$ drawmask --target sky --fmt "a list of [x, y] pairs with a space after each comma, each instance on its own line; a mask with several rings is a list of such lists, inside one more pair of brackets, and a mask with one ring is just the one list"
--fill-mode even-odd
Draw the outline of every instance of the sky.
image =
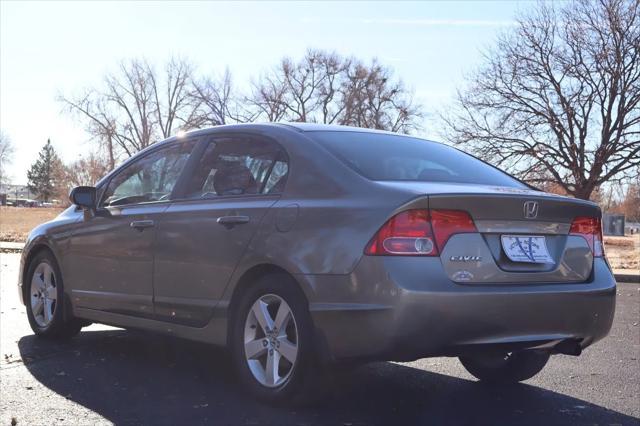
[[308, 48], [319, 48], [366, 60], [376, 57], [382, 63], [392, 68], [415, 93], [416, 100], [424, 105], [427, 116], [420, 136], [438, 140], [437, 111], [446, 109], [457, 89], [464, 87], [466, 76], [482, 65], [482, 52], [491, 47], [499, 33], [510, 29], [518, 12], [533, 6], [531, 2], [485, 1], [413, 2], [286, 2], [140, 1], [135, 2], [113, 1], [60, 2], [12, 1], [0, 0], [0, 128], [14, 143], [16, 151], [8, 172], [14, 183], [25, 184], [27, 170], [49, 137], [65, 163], [72, 161], [90, 150], [89, 136], [83, 131], [82, 124], [64, 112], [55, 97], [61, 93], [70, 95], [100, 84], [105, 74], [115, 69], [121, 60], [142, 56], [153, 64], [161, 65], [171, 56], [187, 56], [196, 66], [199, 73], [221, 74], [228, 66], [240, 88], [252, 77], [273, 66], [283, 57], [300, 58]]

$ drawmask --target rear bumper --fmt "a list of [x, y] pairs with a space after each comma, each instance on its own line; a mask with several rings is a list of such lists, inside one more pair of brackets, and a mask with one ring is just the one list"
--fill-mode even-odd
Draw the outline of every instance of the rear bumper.
[[507, 348], [550, 347], [564, 340], [578, 341], [583, 348], [606, 336], [611, 327], [615, 309], [616, 283], [611, 271], [602, 259], [595, 259], [591, 280], [586, 283], [505, 284], [485, 285], [470, 284], [462, 285], [451, 282], [445, 274], [439, 260], [410, 257], [400, 258], [364, 257], [353, 274], [337, 276], [304, 276], [311, 289], [310, 294], [312, 317], [318, 333], [319, 341], [331, 360], [358, 358], [396, 360], [408, 360], [431, 356], [453, 356], [497, 346]]

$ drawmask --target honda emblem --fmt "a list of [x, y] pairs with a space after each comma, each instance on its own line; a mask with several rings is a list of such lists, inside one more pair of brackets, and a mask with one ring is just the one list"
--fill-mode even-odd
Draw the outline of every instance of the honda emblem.
[[537, 218], [538, 214], [539, 206], [537, 201], [526, 201], [524, 204], [524, 217], [527, 219], [533, 219]]

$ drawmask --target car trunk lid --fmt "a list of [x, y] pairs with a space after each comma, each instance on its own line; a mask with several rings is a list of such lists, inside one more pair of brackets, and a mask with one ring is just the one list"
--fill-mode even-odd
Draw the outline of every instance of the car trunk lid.
[[[527, 189], [496, 187], [460, 184], [434, 184], [418, 182], [388, 182], [383, 184], [400, 187], [415, 193], [417, 197], [405, 207], [410, 208], [414, 205], [424, 205], [424, 198], [418, 194], [428, 194], [428, 207], [432, 210], [457, 210], [467, 212], [473, 220], [478, 232], [453, 235], [441, 249], [440, 257], [446, 272], [453, 281], [463, 283], [501, 283], [584, 282], [590, 276], [593, 263], [593, 253], [586, 239], [577, 235], [570, 235], [571, 225], [576, 217], [601, 217], [600, 209], [593, 203]], [[548, 254], [544, 261], [539, 257], [528, 258], [530, 243], [546, 246], [539, 251]], [[504, 246], [517, 245], [510, 249]]]

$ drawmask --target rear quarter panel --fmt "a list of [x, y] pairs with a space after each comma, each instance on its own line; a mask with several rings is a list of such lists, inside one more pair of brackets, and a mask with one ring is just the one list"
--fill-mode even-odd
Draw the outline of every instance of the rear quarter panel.
[[[369, 180], [359, 175], [301, 133], [288, 131], [281, 134], [269, 134], [284, 146], [290, 157], [289, 174], [282, 197], [270, 208], [249, 245], [232, 278], [225, 294], [224, 300], [229, 300], [238, 281], [246, 271], [257, 265], [264, 264], [276, 265], [295, 275], [306, 274], [348, 274], [354, 269], [361, 258], [366, 245], [383, 223], [408, 201], [420, 196], [414, 192], [386, 186]], [[309, 288], [302, 288], [306, 294], [313, 291]]]

